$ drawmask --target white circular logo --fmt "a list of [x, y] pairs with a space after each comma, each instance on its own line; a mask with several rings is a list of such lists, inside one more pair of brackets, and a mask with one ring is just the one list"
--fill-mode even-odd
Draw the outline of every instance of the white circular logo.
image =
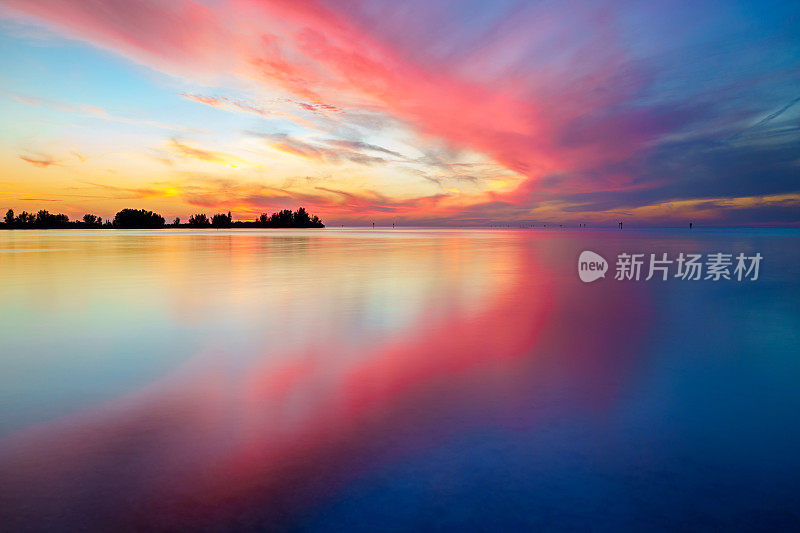
[[600, 278], [604, 278], [608, 268], [608, 263], [603, 257], [596, 253], [591, 251], [582, 251], [578, 260], [578, 272], [580, 279], [584, 282], [592, 282]]

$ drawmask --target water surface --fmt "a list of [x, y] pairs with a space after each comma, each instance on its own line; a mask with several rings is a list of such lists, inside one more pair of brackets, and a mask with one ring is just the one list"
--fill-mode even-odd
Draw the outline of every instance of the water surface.
[[[0, 521], [13, 529], [281, 529], [314, 531], [562, 529], [784, 529], [800, 526], [800, 307], [800, 231], [792, 229], [670, 230], [543, 230], [324, 229], [320, 230], [2, 231], [0, 239]], [[614, 281], [613, 275], [588, 285], [578, 280], [576, 262], [581, 250], [594, 250], [613, 261], [617, 253], [761, 253], [764, 258], [757, 281]]]

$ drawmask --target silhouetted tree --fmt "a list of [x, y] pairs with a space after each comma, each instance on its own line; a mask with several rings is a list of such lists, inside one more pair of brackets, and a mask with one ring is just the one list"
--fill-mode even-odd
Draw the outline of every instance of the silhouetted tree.
[[271, 215], [271, 220], [270, 220], [272, 227], [291, 227], [293, 224], [293, 214], [291, 210], [285, 209]]
[[301, 227], [307, 227], [310, 223], [310, 216], [303, 207], [299, 207], [297, 211], [293, 214], [293, 221], [294, 225]]
[[[113, 222], [92, 214], [85, 214], [81, 220], [70, 221], [68, 216], [63, 214], [53, 214], [46, 210], [40, 210], [35, 215], [24, 211], [15, 216], [14, 210], [9, 209], [4, 218], [6, 228], [67, 228], [71, 227], [84, 228], [161, 228], [165, 226], [165, 218], [156, 213], [142, 209], [124, 209], [115, 215]], [[321, 228], [325, 226], [317, 216], [312, 216], [301, 206], [294, 212], [286, 208], [270, 215], [262, 214], [253, 222], [233, 221], [231, 212], [215, 214], [211, 220], [204, 214], [196, 214], [189, 217], [188, 225], [192, 227], [246, 227], [259, 226], [269, 228]], [[179, 228], [181, 221], [180, 217], [175, 217], [172, 224]]]
[[162, 228], [165, 224], [165, 219], [160, 215], [151, 211], [131, 209], [124, 209], [115, 215], [113, 225], [116, 228]]
[[30, 214], [23, 210], [15, 219], [14, 224], [17, 227], [29, 227], [33, 225], [34, 215]]
[[84, 214], [83, 220], [86, 225], [90, 227], [98, 227], [102, 225], [102, 219], [92, 214]]
[[220, 213], [213, 215], [211, 222], [212, 226], [219, 228], [220, 227], [230, 227], [232, 223], [232, 217], [229, 211], [227, 215]]
[[188, 222], [190, 226], [195, 227], [208, 227], [210, 224], [208, 217], [204, 214], [195, 214], [190, 217]]
[[255, 223], [263, 227], [276, 228], [321, 228], [325, 226], [317, 216], [311, 217], [305, 209], [301, 207], [295, 212], [287, 209], [274, 213], [269, 216], [262, 213]]
[[70, 222], [68, 216], [63, 214], [53, 214], [46, 210], [40, 210], [35, 215], [24, 211], [15, 217], [13, 210], [9, 209], [6, 214], [4, 219], [9, 228], [37, 228], [41, 229], [56, 228], [67, 228], [75, 225], [76, 223]]
[[45, 210], [40, 210], [37, 214], [34, 221], [34, 226], [38, 228], [61, 228], [66, 227], [70, 224], [67, 215], [59, 214], [52, 214]]

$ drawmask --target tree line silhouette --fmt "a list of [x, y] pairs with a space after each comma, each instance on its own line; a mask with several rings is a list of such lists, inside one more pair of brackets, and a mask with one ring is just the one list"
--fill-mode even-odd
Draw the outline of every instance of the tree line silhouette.
[[141, 229], [162, 228], [166, 227], [179, 228], [219, 228], [242, 227], [273, 228], [323, 228], [324, 224], [317, 215], [312, 216], [302, 206], [294, 212], [288, 209], [267, 215], [262, 213], [255, 221], [233, 221], [231, 213], [216, 213], [209, 219], [205, 213], [193, 214], [186, 224], [181, 224], [181, 217], [176, 217], [171, 224], [167, 224], [163, 216], [145, 209], [124, 209], [118, 212], [112, 220], [105, 220], [93, 214], [85, 214], [81, 220], [69, 220], [68, 216], [63, 214], [53, 214], [46, 210], [41, 210], [34, 214], [24, 211], [16, 215], [12, 209], [8, 210], [0, 225], [0, 229], [63, 229], [74, 228]]

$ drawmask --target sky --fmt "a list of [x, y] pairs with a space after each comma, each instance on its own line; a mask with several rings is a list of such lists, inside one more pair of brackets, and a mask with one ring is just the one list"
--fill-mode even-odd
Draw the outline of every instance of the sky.
[[329, 224], [469, 225], [562, 223], [668, 225], [727, 225], [800, 224], [800, 1], [653, 1], [293, 0], [1, 0], [0, 11], [0, 208], [18, 211], [46, 209], [79, 218], [86, 212], [108, 217], [125, 207], [153, 209], [168, 218], [232, 211], [234, 219], [250, 220], [265, 212], [303, 206]]

